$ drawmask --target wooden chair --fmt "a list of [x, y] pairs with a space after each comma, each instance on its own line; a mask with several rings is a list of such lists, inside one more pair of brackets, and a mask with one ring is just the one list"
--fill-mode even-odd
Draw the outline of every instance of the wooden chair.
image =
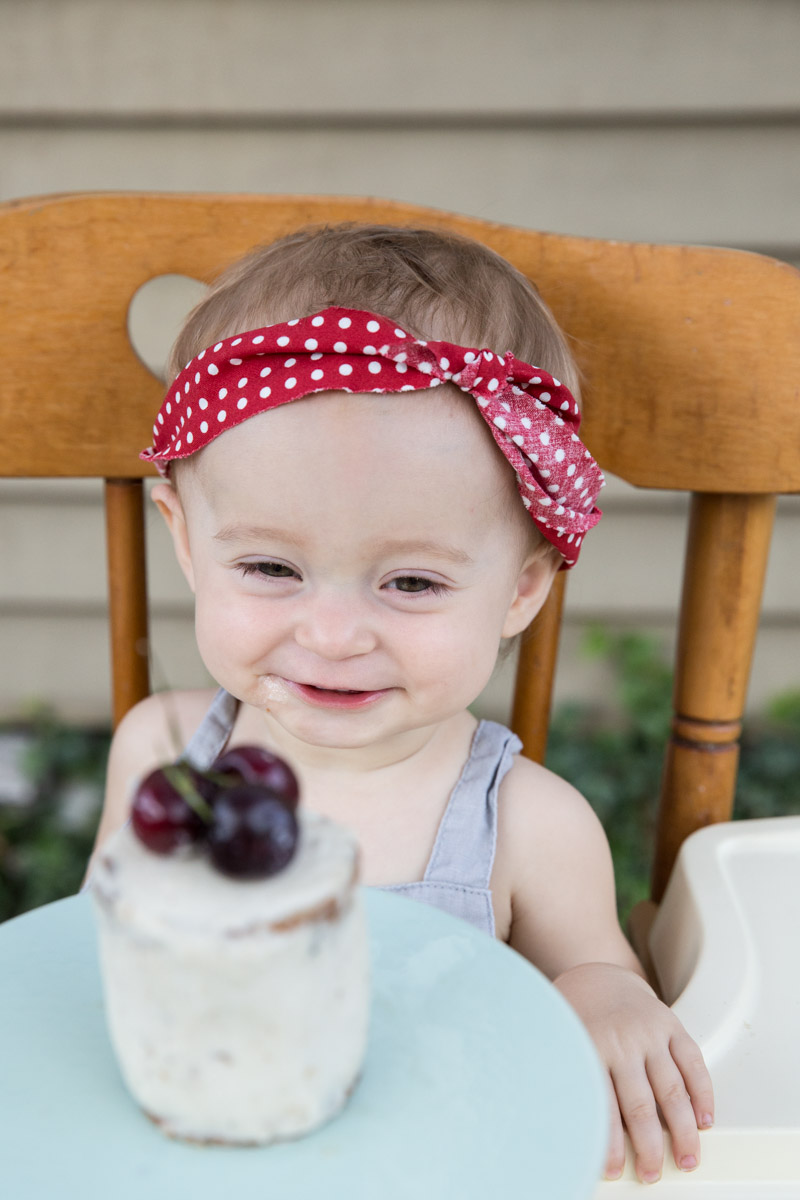
[[[95, 193], [39, 197], [0, 205], [0, 474], [8, 476], [88, 476], [105, 478], [115, 722], [149, 690], [142, 481], [151, 472], [138, 458], [161, 400], [162, 386], [138, 359], [127, 337], [127, 314], [132, 295], [148, 279], [173, 272], [207, 280], [248, 249], [306, 224], [363, 221], [448, 228], [487, 243], [533, 280], [576, 345], [585, 378], [585, 440], [604, 468], [639, 487], [687, 490], [692, 496], [677, 654], [673, 733], [666, 751], [653, 881], [653, 899], [660, 899], [680, 843], [697, 827], [731, 818], [742, 718], [777, 493], [800, 491], [800, 274], [787, 265], [754, 254], [714, 248], [622, 243], [540, 233], [407, 204], [361, 198]], [[540, 760], [544, 753], [563, 592], [564, 573], [521, 656], [512, 722], [529, 755]]]

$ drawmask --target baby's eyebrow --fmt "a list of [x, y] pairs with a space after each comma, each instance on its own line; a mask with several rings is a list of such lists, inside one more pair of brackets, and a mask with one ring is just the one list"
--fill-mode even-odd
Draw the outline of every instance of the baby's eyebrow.
[[236, 524], [231, 524], [224, 527], [213, 535], [215, 540], [224, 543], [266, 540], [289, 542], [295, 540], [289, 532], [270, 527]]
[[455, 564], [469, 566], [474, 564], [473, 558], [461, 548], [431, 540], [401, 539], [390, 539], [377, 544], [374, 548], [378, 555], [408, 554], [412, 555], [420, 553], [447, 559]]

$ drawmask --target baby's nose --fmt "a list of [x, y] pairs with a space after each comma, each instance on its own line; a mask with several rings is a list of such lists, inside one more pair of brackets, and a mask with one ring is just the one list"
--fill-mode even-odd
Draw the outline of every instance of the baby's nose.
[[342, 659], [368, 653], [376, 647], [378, 641], [371, 616], [367, 611], [366, 606], [350, 593], [343, 590], [321, 592], [308, 599], [299, 612], [295, 630], [295, 639], [301, 647], [327, 659]]

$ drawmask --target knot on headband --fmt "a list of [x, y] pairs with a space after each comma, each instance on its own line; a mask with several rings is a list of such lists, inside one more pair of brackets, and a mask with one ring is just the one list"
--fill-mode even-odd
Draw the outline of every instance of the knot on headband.
[[502, 355], [487, 349], [467, 348], [448, 342], [418, 340], [389, 319], [370, 312], [333, 307], [309, 316], [237, 334], [201, 351], [175, 379], [153, 424], [153, 445], [139, 455], [167, 476], [169, 462], [195, 454], [220, 434], [252, 416], [304, 396], [326, 390], [379, 394], [432, 389], [448, 381], [473, 397], [500, 450], [515, 471], [521, 499], [543, 536], [562, 553], [565, 569], [575, 564], [584, 535], [601, 517], [594, 503], [605, 481], [599, 467], [578, 436], [581, 416], [571, 392], [548, 372], [517, 359], [510, 351]]

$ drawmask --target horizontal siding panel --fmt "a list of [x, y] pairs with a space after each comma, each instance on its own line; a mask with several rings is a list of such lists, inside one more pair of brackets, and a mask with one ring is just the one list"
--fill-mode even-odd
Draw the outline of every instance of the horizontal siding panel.
[[9, 113], [300, 113], [328, 111], [591, 113], [599, 110], [657, 112], [796, 108], [800, 67], [800, 10], [792, 0], [493, 0], [300, 0], [190, 0], [4, 0], [0, 108]]
[[46, 192], [107, 189], [380, 195], [539, 229], [612, 239], [745, 245], [761, 242], [797, 247], [797, 197], [800, 193], [800, 123], [795, 127], [744, 128], [563, 131], [398, 129], [387, 135], [369, 129], [221, 132], [212, 130], [174, 131], [0, 130], [0, 193], [5, 199]]

